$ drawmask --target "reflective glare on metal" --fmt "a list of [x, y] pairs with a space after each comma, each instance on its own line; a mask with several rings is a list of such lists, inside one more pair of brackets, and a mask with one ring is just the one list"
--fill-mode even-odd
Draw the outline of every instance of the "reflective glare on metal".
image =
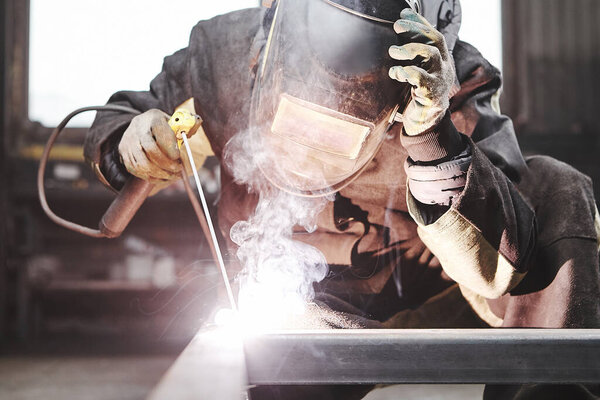
[[494, 383], [498, 384], [531, 383], [596, 383], [600, 381], [600, 330], [590, 329], [397, 329], [383, 330], [335, 330], [278, 332], [248, 335], [243, 338], [249, 384], [261, 385], [350, 384], [436, 383]]
[[220, 269], [225, 285], [231, 308], [235, 311], [237, 311], [237, 307], [231, 286], [229, 280], [220, 248], [215, 232], [214, 227], [207, 203], [200, 181], [189, 143], [186, 132], [182, 132], [182, 138], [188, 157], [202, 205], [210, 231], [212, 241], [214, 245]]
[[199, 332], [169, 369], [147, 398], [149, 400], [190, 400], [194, 399], [211, 400], [238, 400], [247, 398], [247, 374], [242, 339], [229, 332], [218, 329], [207, 329]]

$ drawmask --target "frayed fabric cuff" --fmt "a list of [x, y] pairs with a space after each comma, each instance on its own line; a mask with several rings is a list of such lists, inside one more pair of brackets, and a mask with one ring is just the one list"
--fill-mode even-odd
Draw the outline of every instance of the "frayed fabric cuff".
[[111, 189], [118, 192], [124, 185], [127, 180], [131, 175], [126, 169], [124, 165], [121, 162], [118, 147], [121, 135], [113, 135], [102, 144], [100, 152], [100, 161], [98, 166], [98, 170], [102, 175], [105, 185], [107, 182]]
[[407, 135], [404, 129], [401, 138], [401, 143], [407, 151], [411, 159], [416, 162], [429, 162], [443, 159], [457, 155], [464, 151], [466, 146], [459, 132], [455, 128], [450, 116], [449, 110], [439, 124], [427, 131], [418, 135], [412, 136]]
[[408, 179], [408, 185], [412, 196], [422, 204], [451, 206], [455, 198], [461, 194], [466, 184], [468, 170], [471, 164], [472, 157], [469, 149], [449, 161], [435, 165], [424, 166], [415, 164], [412, 160], [408, 159], [405, 165]]

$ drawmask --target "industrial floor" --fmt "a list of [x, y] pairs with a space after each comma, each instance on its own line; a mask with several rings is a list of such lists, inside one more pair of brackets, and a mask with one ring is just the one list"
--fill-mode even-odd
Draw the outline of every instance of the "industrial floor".
[[32, 357], [11, 357], [0, 358], [0, 400], [47, 400], [51, 399], [72, 400], [131, 400], [144, 399], [172, 363], [175, 357], [162, 355], [140, 356], [86, 356], [82, 357], [72, 356], [58, 357], [54, 356]]
[[[176, 358], [172, 355], [126, 355], [104, 356], [93, 355], [77, 356], [72, 355], [64, 356], [49, 355], [39, 356], [11, 356], [0, 357], [0, 400], [46, 400], [50, 399], [73, 400], [143, 400]], [[406, 399], [431, 400], [459, 400], [482, 399], [483, 385], [404, 385], [379, 388], [368, 394], [366, 400], [402, 400]]]

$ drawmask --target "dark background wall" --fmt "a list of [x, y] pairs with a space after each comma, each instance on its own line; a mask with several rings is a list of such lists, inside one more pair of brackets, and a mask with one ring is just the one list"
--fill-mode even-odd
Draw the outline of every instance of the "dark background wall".
[[[112, 240], [92, 239], [56, 226], [42, 212], [37, 195], [36, 177], [40, 154], [52, 129], [28, 119], [29, 23], [29, 0], [1, 0], [2, 99], [0, 198], [0, 327], [10, 338], [28, 341], [64, 336], [71, 338], [86, 335], [122, 340], [133, 338], [167, 346], [171, 343], [186, 343], [206, 318], [204, 309], [212, 309], [218, 294], [219, 282], [203, 235], [182, 187], [176, 185], [147, 200], [122, 238]], [[50, 205], [59, 216], [94, 228], [115, 196], [101, 185], [83, 159], [82, 143], [85, 130], [67, 128], [57, 143], [58, 151], [52, 152], [46, 175], [46, 189]], [[209, 162], [204, 172], [209, 179], [217, 179]], [[60, 173], [61, 169], [71, 171], [72, 178]], [[214, 194], [208, 200], [214, 202]]]
[[[525, 153], [539, 153], [551, 155], [572, 165], [593, 178], [594, 182], [600, 182], [600, 164], [598, 160], [600, 129], [598, 118], [600, 111], [600, 2], [596, 0], [503, 0], [503, 58], [505, 83], [501, 109], [513, 119], [522, 148]], [[596, 198], [600, 198], [600, 183], [596, 183]]]
[[5, 50], [7, 17], [5, 0], [0, 0], [0, 100], [0, 222], [0, 252], [0, 342], [5, 334], [5, 317], [4, 313], [6, 309], [6, 287], [5, 283], [6, 267], [6, 238], [7, 234], [6, 229], [6, 222], [8, 217], [6, 193], [7, 193], [6, 179], [5, 150], [5, 104], [6, 94], [5, 89], [6, 67], [7, 58]]

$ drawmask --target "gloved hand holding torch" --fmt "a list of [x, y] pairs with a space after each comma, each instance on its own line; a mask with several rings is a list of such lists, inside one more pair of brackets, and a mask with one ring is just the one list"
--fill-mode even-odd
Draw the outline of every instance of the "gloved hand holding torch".
[[118, 146], [121, 162], [130, 174], [155, 184], [180, 178], [181, 164], [180, 153], [174, 133], [168, 122], [170, 116], [157, 109], [151, 109], [133, 118], [129, 126], [125, 131]]

